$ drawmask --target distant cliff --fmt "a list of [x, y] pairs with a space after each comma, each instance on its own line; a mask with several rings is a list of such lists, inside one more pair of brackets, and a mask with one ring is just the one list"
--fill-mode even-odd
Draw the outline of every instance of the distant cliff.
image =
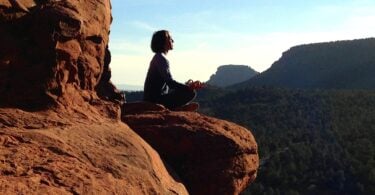
[[311, 88], [334, 89], [375, 89], [375, 58], [375, 38], [369, 38], [365, 39], [341, 41], [311, 44], [296, 46], [283, 53], [282, 57], [277, 61], [266, 71], [237, 86], [237, 87], [254, 86], [274, 86], [292, 88]]
[[244, 65], [224, 65], [219, 67], [218, 68], [215, 74], [211, 75], [210, 79], [207, 82], [208, 84], [220, 87], [224, 87], [238, 83], [245, 81], [260, 73], [251, 68], [251, 67]]

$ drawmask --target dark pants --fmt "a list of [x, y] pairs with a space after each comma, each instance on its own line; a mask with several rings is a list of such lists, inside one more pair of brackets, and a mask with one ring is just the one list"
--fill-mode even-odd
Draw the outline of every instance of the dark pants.
[[197, 91], [184, 88], [178, 88], [180, 89], [175, 89], [171, 90], [168, 94], [162, 95], [159, 101], [159, 103], [165, 106], [170, 109], [180, 107], [189, 103], [196, 97], [196, 92]]

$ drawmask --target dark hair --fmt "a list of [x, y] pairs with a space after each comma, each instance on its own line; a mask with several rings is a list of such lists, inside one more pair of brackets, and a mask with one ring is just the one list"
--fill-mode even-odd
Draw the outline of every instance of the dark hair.
[[151, 44], [151, 48], [153, 52], [157, 53], [161, 52], [165, 52], [165, 46], [167, 39], [167, 35], [170, 33], [166, 30], [161, 30], [154, 32], [154, 33], [152, 37]]

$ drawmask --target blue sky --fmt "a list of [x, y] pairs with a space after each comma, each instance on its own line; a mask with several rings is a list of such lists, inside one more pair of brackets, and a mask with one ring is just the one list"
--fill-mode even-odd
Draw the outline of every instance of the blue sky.
[[193, 0], [112, 0], [112, 9], [113, 19], [109, 44], [112, 55], [111, 67], [112, 71], [112, 81], [116, 84], [143, 85], [148, 66], [153, 54], [150, 49], [150, 42], [152, 34], [155, 30], [166, 29], [170, 31], [175, 41], [174, 50], [169, 52], [167, 56], [169, 60], [173, 77], [178, 81], [183, 82], [189, 79], [207, 81], [220, 65], [229, 64], [235, 64], [248, 65], [260, 72], [270, 67], [274, 61], [281, 57], [282, 52], [295, 45], [319, 42], [375, 37], [375, 0], [307, 0], [303, 1], [291, 0]]

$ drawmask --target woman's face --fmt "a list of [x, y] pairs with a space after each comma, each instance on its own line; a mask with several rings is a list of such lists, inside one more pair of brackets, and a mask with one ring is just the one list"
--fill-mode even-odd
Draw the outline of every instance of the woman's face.
[[166, 33], [166, 49], [165, 47], [166, 51], [172, 50], [173, 49], [173, 45], [174, 41], [169, 33]]

